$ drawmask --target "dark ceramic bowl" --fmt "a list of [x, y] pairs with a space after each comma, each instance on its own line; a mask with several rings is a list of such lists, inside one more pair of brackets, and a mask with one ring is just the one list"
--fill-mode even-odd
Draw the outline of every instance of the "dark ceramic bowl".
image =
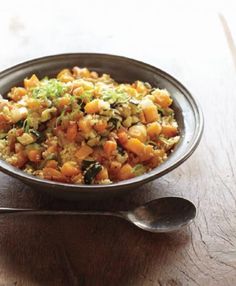
[[86, 67], [99, 73], [109, 73], [117, 82], [131, 82], [138, 80], [149, 82], [154, 87], [166, 88], [171, 94], [174, 101], [173, 106], [179, 126], [181, 134], [181, 139], [174, 151], [163, 164], [146, 174], [124, 181], [107, 185], [76, 185], [60, 183], [41, 179], [30, 175], [10, 165], [4, 161], [0, 159], [0, 170], [7, 174], [16, 178], [36, 189], [49, 192], [53, 195], [66, 199], [73, 199], [92, 198], [97, 199], [125, 193], [126, 190], [130, 192], [143, 184], [156, 179], [166, 174], [181, 164], [193, 153], [200, 141], [203, 129], [203, 115], [198, 105], [188, 90], [179, 82], [174, 78], [165, 72], [159, 69], [144, 63], [134, 60], [128, 58], [103, 54], [77, 53], [75, 54], [65, 54], [45, 57], [29, 61], [10, 68], [0, 73], [0, 94], [6, 96], [7, 92], [14, 86], [21, 85], [24, 78], [28, 77], [34, 73], [40, 78], [47, 76], [54, 76], [62, 69], [67, 67], [71, 68], [75, 66]]

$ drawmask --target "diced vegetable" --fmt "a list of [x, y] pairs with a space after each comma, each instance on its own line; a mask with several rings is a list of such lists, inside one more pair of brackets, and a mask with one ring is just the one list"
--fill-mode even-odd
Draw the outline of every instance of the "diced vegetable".
[[108, 171], [107, 168], [103, 167], [101, 171], [96, 175], [96, 180], [101, 181], [109, 179]]
[[19, 168], [23, 168], [25, 165], [28, 159], [25, 153], [26, 152], [20, 151], [22, 152], [18, 152], [15, 156], [15, 160], [12, 161], [12, 165]]
[[37, 99], [31, 98], [27, 100], [27, 105], [29, 109], [34, 110], [38, 110], [40, 108], [40, 104], [41, 105], [39, 100]]
[[137, 125], [133, 125], [133, 126], [129, 128], [129, 134], [131, 137], [139, 139], [140, 141], [144, 143], [147, 139], [147, 134], [146, 127], [143, 125], [139, 124]]
[[104, 152], [109, 156], [113, 154], [117, 147], [117, 143], [114, 141], [109, 140], [107, 141], [106, 141], [103, 147], [104, 148]]
[[98, 133], [102, 133], [106, 131], [107, 125], [108, 127], [107, 121], [103, 120], [98, 121], [96, 124], [95, 122], [94, 128]]
[[169, 94], [167, 90], [163, 89], [165, 90], [156, 89], [152, 94], [153, 94], [155, 99], [154, 99], [156, 103], [160, 105], [162, 108], [166, 108], [170, 106], [172, 102], [172, 99], [171, 99]]
[[162, 129], [161, 123], [160, 125], [158, 122], [152, 122], [154, 123], [150, 123], [147, 127], [147, 133], [150, 138], [155, 138], [161, 133]]
[[68, 140], [70, 141], [74, 141], [76, 139], [77, 133], [77, 126], [76, 122], [73, 122], [71, 121], [69, 126], [67, 130], [67, 134], [66, 135]]
[[85, 108], [85, 112], [90, 114], [94, 113], [98, 113], [101, 109], [100, 102], [100, 100], [96, 99], [86, 104], [84, 110]]
[[66, 176], [71, 177], [76, 175], [79, 174], [80, 171], [78, 167], [77, 168], [77, 163], [73, 161], [69, 161], [65, 163], [64, 163], [62, 167], [61, 168], [61, 173]]
[[46, 163], [45, 167], [52, 168], [56, 169], [58, 166], [58, 162], [55, 160], [48, 160]]
[[134, 153], [138, 156], [142, 154], [144, 152], [145, 146], [139, 139], [135, 138], [131, 138], [127, 141], [128, 142], [124, 144], [124, 147], [128, 150]]
[[26, 89], [30, 89], [35, 87], [39, 85], [40, 83], [40, 82], [36, 75], [34, 74], [30, 77], [32, 78], [26, 79], [24, 81], [24, 85]]
[[147, 123], [152, 122], [158, 120], [159, 116], [158, 117], [157, 107], [153, 105], [148, 107], [147, 107], [142, 111], [144, 111], [145, 119], [145, 120]]
[[93, 160], [83, 160], [81, 164], [81, 168], [83, 172], [84, 171], [91, 165], [97, 162]]
[[110, 171], [113, 172], [117, 173], [117, 170], [118, 172], [121, 167], [122, 165], [120, 162], [116, 161], [112, 161], [110, 164]]
[[33, 162], [40, 162], [41, 158], [41, 151], [36, 149], [31, 149], [33, 150], [29, 150], [27, 155], [28, 155], [29, 160]]
[[9, 92], [8, 97], [15, 101], [16, 102], [22, 99], [23, 96], [26, 95], [27, 92], [25, 88], [19, 87], [14, 87], [13, 89], [12, 87], [10, 94]]
[[21, 144], [17, 142], [15, 144], [15, 153], [23, 152], [24, 150], [24, 146]]
[[1, 129], [4, 133], [5, 128], [8, 126], [9, 122], [9, 120], [6, 115], [0, 113], [0, 131]]
[[147, 89], [143, 82], [139, 81], [136, 81], [134, 85], [136, 89], [138, 92], [138, 93], [145, 94], [147, 93]]
[[78, 160], [83, 160], [91, 154], [93, 153], [93, 149], [87, 145], [83, 145], [83, 147], [82, 145], [78, 151], [77, 151], [75, 155]]
[[18, 137], [17, 138], [18, 141], [23, 145], [28, 145], [36, 141], [36, 137], [31, 134], [25, 133], [24, 134]]
[[88, 69], [87, 68], [83, 68], [75, 67], [73, 69], [73, 74], [75, 78], [79, 78], [86, 77], [84, 78], [90, 77], [90, 73]]
[[134, 177], [133, 169], [131, 165], [130, 164], [126, 164], [124, 165], [123, 165], [119, 171], [118, 176], [119, 179], [122, 180], [126, 180]]
[[91, 184], [94, 180], [97, 174], [102, 170], [102, 166], [97, 162], [93, 164], [88, 167], [88, 169], [86, 169], [84, 176], [84, 180], [85, 184]]
[[118, 139], [121, 144], [125, 144], [128, 140], [128, 136], [126, 132], [125, 131], [121, 131], [119, 132], [118, 133]]
[[[40, 145], [36, 143], [32, 144], [30, 144], [25, 147], [25, 151], [27, 155], [29, 160], [32, 162], [33, 162], [37, 163], [41, 161], [42, 157], [42, 151]], [[24, 147], [21, 144], [20, 145], [22, 146], [19, 146], [17, 147], [23, 150]], [[15, 143], [18, 144], [19, 144], [19, 143]]]
[[89, 133], [91, 130], [91, 122], [87, 119], [85, 118], [81, 118], [83, 119], [80, 119], [78, 123], [79, 127], [80, 130], [85, 133]]
[[145, 120], [148, 123], [155, 121], [159, 119], [158, 111], [157, 110], [157, 106], [149, 99], [144, 99], [143, 101], [142, 99], [141, 106], [144, 114]]
[[63, 108], [69, 105], [71, 101], [71, 100], [70, 96], [65, 96], [58, 99], [58, 106], [62, 108]]
[[144, 152], [141, 154], [140, 159], [141, 162], [149, 160], [153, 157], [155, 153], [154, 149], [152, 145], [146, 145], [144, 149]]
[[73, 78], [72, 74], [69, 69], [64, 69], [58, 74], [57, 79], [59, 80], [66, 83], [66, 82], [70, 82], [74, 80], [74, 76]]
[[45, 179], [61, 182], [67, 182], [67, 179], [60, 171], [53, 168], [47, 167], [46, 166], [43, 170], [43, 175]]
[[168, 138], [175, 136], [178, 134], [178, 128], [176, 126], [170, 125], [162, 125], [162, 129], [161, 134], [162, 134]]

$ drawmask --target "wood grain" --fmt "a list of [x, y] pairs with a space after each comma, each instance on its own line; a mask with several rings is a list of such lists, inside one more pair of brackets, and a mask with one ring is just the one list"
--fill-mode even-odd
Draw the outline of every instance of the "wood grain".
[[[68, 0], [66, 6], [64, 1], [41, 1], [37, 8], [29, 0], [17, 1], [9, 0], [0, 7], [0, 33], [3, 39], [0, 51], [0, 69], [34, 57], [65, 52], [73, 52], [84, 51], [113, 53], [131, 57], [153, 64], [171, 73], [184, 83], [200, 102], [205, 116], [205, 132], [200, 146], [191, 158], [176, 170], [156, 181], [146, 185], [131, 195], [106, 202], [74, 202], [72, 206], [82, 210], [89, 209], [123, 209], [130, 208], [149, 200], [166, 195], [178, 195], [194, 201], [198, 209], [197, 217], [192, 225], [185, 230], [177, 233], [157, 235], [145, 232], [117, 218], [89, 217], [18, 217], [0, 216], [0, 285], [99, 285], [163, 286], [196, 285], [236, 285], [236, 155], [235, 151], [236, 133], [235, 129], [236, 115], [236, 78], [234, 58], [232, 52], [236, 38], [234, 27], [235, 22], [233, 1], [222, 2], [204, 1], [180, 1], [176, 2], [164, 1], [138, 1], [97, 1], [89, 2]], [[4, 174], [0, 174], [0, 206], [29, 207], [58, 207], [71, 208], [71, 203], [60, 201], [33, 190]]]

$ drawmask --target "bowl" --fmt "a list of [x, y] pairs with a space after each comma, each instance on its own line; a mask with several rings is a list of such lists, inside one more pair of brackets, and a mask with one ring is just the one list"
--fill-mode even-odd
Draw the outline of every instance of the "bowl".
[[5, 98], [7, 93], [13, 86], [22, 85], [23, 79], [35, 73], [40, 78], [47, 76], [54, 76], [62, 69], [67, 67], [71, 68], [75, 66], [86, 67], [99, 73], [109, 73], [117, 82], [131, 82], [138, 80], [149, 82], [153, 87], [165, 88], [170, 92], [173, 99], [173, 108], [175, 112], [176, 119], [179, 125], [181, 138], [180, 141], [164, 163], [147, 173], [131, 179], [107, 185], [76, 185], [56, 182], [38, 178], [24, 172], [10, 165], [4, 161], [0, 159], [0, 170], [5, 173], [20, 180], [33, 188], [43, 192], [48, 192], [54, 196], [69, 200], [110, 198], [115, 195], [122, 195], [128, 192], [131, 192], [146, 183], [161, 177], [180, 165], [194, 152], [200, 141], [203, 130], [203, 116], [199, 105], [187, 89], [182, 84], [169, 74], [157, 68], [139, 61], [119, 56], [103, 54], [87, 53], [74, 53], [49, 56], [28, 61], [12, 67], [0, 73], [0, 94]]

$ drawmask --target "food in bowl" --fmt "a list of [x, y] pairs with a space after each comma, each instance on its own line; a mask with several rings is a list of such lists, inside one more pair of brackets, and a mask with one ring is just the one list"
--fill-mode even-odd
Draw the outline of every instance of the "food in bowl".
[[60, 182], [79, 184], [107, 184], [132, 178], [148, 172], [166, 160], [168, 156], [180, 139], [178, 125], [171, 107], [172, 101], [170, 94], [166, 89], [160, 89], [138, 80], [131, 84], [127, 83], [118, 83], [107, 74], [100, 75], [85, 68], [74, 67], [72, 70], [64, 69], [54, 78], [46, 77], [40, 80], [34, 73], [30, 78], [24, 79], [24, 87], [13, 87], [8, 94], [8, 100], [0, 97], [0, 157], [12, 165], [30, 174], [49, 180]]

